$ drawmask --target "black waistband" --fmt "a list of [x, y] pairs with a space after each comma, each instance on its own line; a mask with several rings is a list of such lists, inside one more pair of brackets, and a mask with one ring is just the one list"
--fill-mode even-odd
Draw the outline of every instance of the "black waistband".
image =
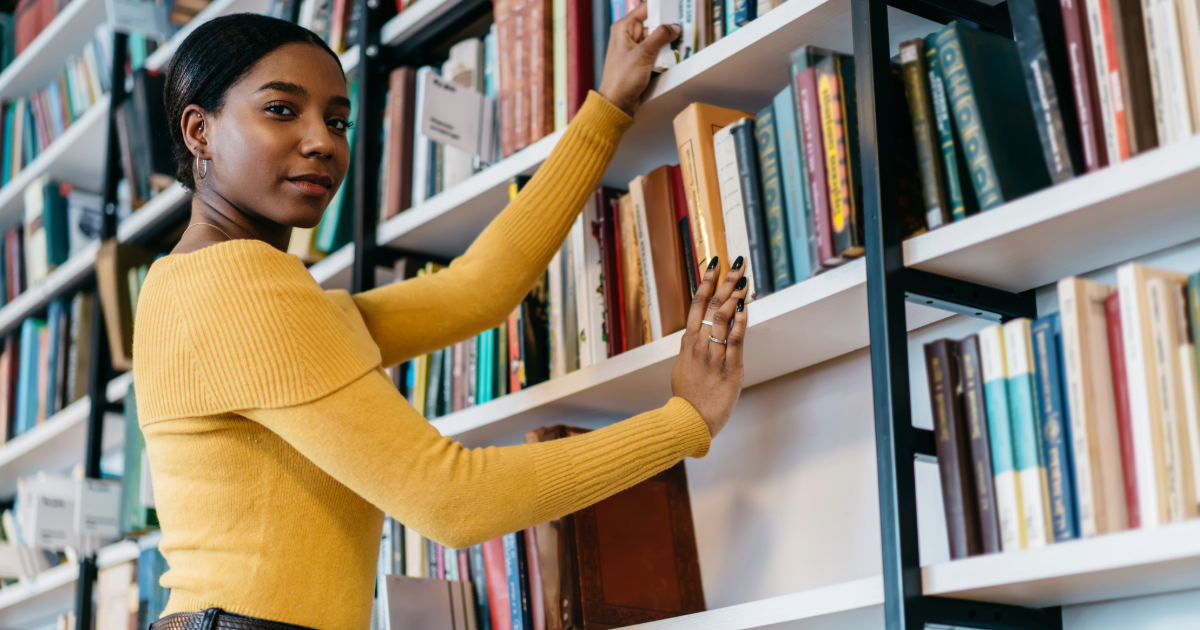
[[203, 611], [171, 614], [150, 624], [150, 630], [315, 630], [308, 627], [227, 612], [217, 608], [210, 608]]

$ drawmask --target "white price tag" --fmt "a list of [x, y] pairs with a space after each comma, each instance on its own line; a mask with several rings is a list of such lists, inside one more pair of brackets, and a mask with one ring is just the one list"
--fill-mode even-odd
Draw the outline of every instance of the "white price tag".
[[76, 525], [80, 534], [103, 539], [115, 539], [120, 537], [119, 520], [121, 501], [121, 483], [114, 481], [91, 479], [85, 479], [80, 482]]
[[425, 80], [422, 110], [421, 131], [431, 140], [452, 146], [487, 161], [494, 155], [493, 138], [493, 129], [495, 122], [495, 106], [493, 100], [473, 90], [456, 84], [433, 73], [428, 73]]

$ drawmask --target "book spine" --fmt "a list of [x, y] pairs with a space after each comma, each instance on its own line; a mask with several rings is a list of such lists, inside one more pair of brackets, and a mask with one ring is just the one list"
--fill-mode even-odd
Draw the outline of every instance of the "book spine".
[[820, 61], [816, 66], [820, 116], [827, 174], [830, 221], [834, 254], [839, 257], [846, 258], [856, 255], [851, 215], [853, 211], [852, 196], [849, 173], [850, 163], [845, 121], [842, 116], [842, 92], [836, 66], [840, 60], [834, 55]]
[[999, 325], [993, 325], [978, 332], [980, 360], [988, 422], [988, 435], [991, 453], [1001, 549], [1006, 552], [1025, 548], [1025, 537], [1020, 490], [1013, 443], [1013, 436], [1008, 401], [1006, 365], [1003, 328]]
[[608, 4], [602, 0], [593, 0], [590, 4], [592, 12], [592, 32], [590, 36], [592, 45], [593, 83], [589, 86], [579, 86], [583, 89], [599, 90], [599, 83], [603, 75], [612, 21], [612, 13]]
[[490, 619], [493, 630], [513, 630], [506, 566], [506, 555], [503, 537], [481, 543], [484, 567], [486, 574], [488, 605], [490, 613]]
[[926, 226], [931, 230], [950, 222], [949, 205], [946, 198], [941, 152], [936, 132], [937, 122], [933, 110], [927, 75], [924, 68], [923, 40], [916, 39], [901, 44], [899, 51], [907, 101], [909, 106], [925, 205]]
[[978, 517], [975, 508], [975, 491], [971, 479], [971, 457], [961, 416], [962, 409], [958, 386], [958, 343], [951, 340], [943, 339], [925, 345], [925, 358], [933, 412], [937, 454], [951, 559], [959, 559], [978, 554], [981, 550]]
[[970, 74], [965, 64], [958, 24], [953, 23], [938, 34], [937, 41], [938, 55], [949, 99], [956, 121], [960, 123], [957, 127], [958, 138], [965, 152], [978, 204], [981, 210], [988, 210], [1001, 204], [1004, 200], [999, 187], [997, 175], [988, 144], [981, 123], [981, 116]]
[[517, 535], [523, 535], [525, 546], [526, 571], [527, 581], [525, 582], [531, 623], [530, 627], [534, 630], [546, 630], [547, 625], [542, 576], [538, 559], [537, 529], [530, 527]]
[[680, 165], [671, 166], [671, 187], [675, 217], [675, 224], [680, 235], [683, 261], [688, 283], [689, 297], [694, 297], [701, 277], [692, 240], [692, 230], [690, 223], [686, 193], [682, 169]]
[[714, 43], [722, 38], [725, 34], [725, 4], [724, 0], [710, 0], [711, 10], [711, 27], [712, 37], [710, 43]]
[[757, 116], [754, 127], [762, 195], [762, 208], [765, 221], [765, 240], [759, 244], [769, 250], [769, 267], [772, 289], [777, 291], [793, 284], [791, 253], [789, 249], [787, 217], [784, 207], [783, 184], [780, 171], [780, 152], [778, 148], [776, 129], [776, 115], [772, 104]]
[[1084, 165], [1088, 173], [1107, 165], [1107, 148], [1103, 140], [1103, 132], [1099, 109], [1099, 95], [1094, 76], [1093, 50], [1087, 28], [1087, 13], [1082, 4], [1083, 0], [1060, 0], [1069, 65], [1071, 74], [1076, 112], [1079, 124]]
[[794, 282], [800, 282], [812, 276], [820, 266], [816, 244], [810, 193], [806, 177], [803, 151], [798, 120], [798, 111], [794, 85], [790, 85], [775, 97], [776, 133], [780, 158], [782, 189], [784, 193], [784, 207], [792, 265], [791, 271]]
[[1135, 265], [1125, 265], [1118, 268], [1118, 291], [1120, 295], [1121, 324], [1125, 354], [1125, 368], [1127, 379], [1131, 434], [1134, 453], [1133, 461], [1137, 464], [1138, 500], [1141, 527], [1156, 527], [1167, 522], [1166, 479], [1162, 478], [1159, 464], [1166, 461], [1156, 456], [1156, 427], [1152, 420], [1149, 381], [1153, 366], [1150, 343], [1148, 315], [1143, 313], [1141, 304], [1143, 287]]
[[1081, 300], [1086, 299], [1086, 291], [1078, 278], [1065, 278], [1058, 283], [1059, 309], [1062, 332], [1062, 367], [1066, 383], [1065, 392], [1067, 405], [1070, 410], [1071, 457], [1079, 533], [1082, 538], [1096, 535], [1099, 508], [1102, 504], [1103, 496], [1097, 492], [1100, 479], [1093, 478], [1093, 465], [1091, 443], [1095, 438], [1088, 430], [1088, 416], [1098, 413], [1086, 396], [1089, 388], [1085, 382], [1084, 371], [1092, 367], [1085, 364], [1084, 336], [1088, 328], [1087, 323], [1081, 320], [1086, 316], [1087, 304], [1081, 304]]
[[721, 206], [725, 230], [726, 250], [733, 256], [742, 256], [746, 267], [743, 277], [747, 279], [746, 295], [751, 298], [756, 294], [758, 278], [755, 273], [757, 264], [756, 259], [751, 255], [744, 207], [745, 199], [734, 140], [732, 135], [733, 125], [719, 130], [714, 136], [714, 154], [721, 200]]
[[507, 319], [507, 366], [506, 373], [508, 377], [508, 392], [513, 393], [520, 391], [522, 386], [520, 339], [523, 328], [521, 322], [521, 306], [519, 305]]
[[1191, 471], [1185, 445], [1187, 440], [1177, 364], [1179, 343], [1176, 312], [1180, 288], [1172, 281], [1159, 277], [1148, 279], [1145, 286], [1149, 310], [1151, 335], [1150, 358], [1154, 367], [1153, 385], [1156, 394], [1160, 425], [1163, 461], [1166, 470], [1167, 516], [1172, 523], [1195, 516], [1194, 490], [1191, 486]]
[[526, 0], [529, 9], [530, 77], [530, 114], [532, 123], [529, 139], [530, 144], [553, 133], [555, 128], [554, 118], [553, 29], [550, 0]]
[[[594, 61], [594, 39], [592, 3], [584, 0], [566, 0], [567, 32], [566, 44], [567, 48], [567, 121], [572, 120], [586, 101], [588, 92], [599, 85], [595, 83], [603, 74], [594, 74], [597, 70]], [[598, 53], [602, 55], [607, 51], [602, 50]]]
[[1034, 117], [1048, 170], [1054, 183], [1061, 183], [1074, 177], [1075, 167], [1071, 159], [1057, 93], [1035, 0], [1013, 0], [1008, 4], [1017, 46], [1032, 105]]
[[[1096, 48], [1097, 62], [1097, 75], [1107, 78], [1103, 81], [1098, 80], [1097, 84], [1107, 86], [1101, 92], [1101, 103], [1104, 114], [1110, 164], [1128, 160], [1132, 153], [1126, 98], [1124, 91], [1124, 72], [1121, 66], [1112, 0], [1087, 0], [1090, 21], [1093, 22], [1092, 31], [1093, 42], [1100, 41], [1104, 43]], [[1103, 61], [1098, 60], [1102, 53]]]
[[553, 127], [556, 131], [566, 127], [568, 120], [568, 56], [567, 13], [569, 0], [551, 0], [552, 19], [553, 77]]
[[969, 439], [977, 509], [980, 527], [982, 553], [997, 553], [1001, 551], [1001, 543], [997, 504], [990, 448], [986, 405], [978, 336], [971, 336], [960, 343], [961, 376], [963, 405]]
[[798, 94], [797, 98], [800, 108], [800, 117], [803, 147], [807, 175], [810, 185], [813, 213], [813, 222], [820, 263], [824, 266], [833, 266], [841, 263], [842, 259], [835, 254], [830, 223], [830, 209], [818, 92], [815, 68], [810, 67], [797, 75], [796, 84]]
[[599, 222], [595, 228], [598, 236], [602, 263], [602, 278], [601, 282], [604, 293], [604, 323], [608, 357], [613, 357], [623, 352], [622, 307], [619, 261], [619, 250], [616, 241], [616, 229], [617, 199], [606, 191], [598, 192]]
[[586, 234], [584, 226], [588, 211], [586, 206], [582, 217], [577, 218], [570, 233], [572, 256], [571, 270], [573, 274], [576, 288], [575, 298], [576, 324], [573, 332], [578, 349], [578, 364], [580, 369], [588, 367], [594, 362], [591, 350], [590, 333], [592, 326], [590, 319], [590, 297], [585, 248], [585, 239], [590, 238], [590, 234]]
[[1007, 365], [1009, 406], [1021, 502], [1026, 548], [1042, 547], [1049, 543], [1048, 502], [1046, 498], [1045, 469], [1040, 456], [1040, 443], [1036, 410], [1030, 321], [1026, 319], [1017, 319], [1004, 324], [1004, 342]]
[[1104, 300], [1107, 319], [1107, 333], [1110, 350], [1110, 357], [1117, 424], [1120, 440], [1122, 469], [1129, 529], [1140, 528], [1139, 482], [1133, 434], [1125, 357], [1124, 338], [1120, 295], [1117, 291]]
[[633, 204], [634, 229], [638, 256], [642, 262], [640, 266], [646, 300], [646, 311], [651, 340], [660, 340], [663, 334], [661, 313], [659, 303], [654, 261], [652, 257], [645, 195], [643, 187], [644, 178], [640, 176], [629, 186]]
[[534, 630], [532, 620], [529, 597], [528, 569], [525, 545], [525, 538], [522, 532], [504, 535], [503, 540], [505, 573], [507, 582], [512, 630]]
[[1172, 103], [1170, 63], [1167, 59], [1172, 53], [1170, 46], [1171, 35], [1165, 27], [1165, 7], [1171, 5], [1172, 0], [1168, 0], [1164, 3], [1159, 0], [1141, 0], [1141, 24], [1132, 27], [1144, 31], [1153, 109], [1154, 123], [1160, 142], [1164, 145], [1176, 142]]
[[1059, 315], [1055, 314], [1035, 321], [1031, 328], [1035, 362], [1035, 388], [1048, 485], [1051, 522], [1054, 541], [1059, 542], [1079, 537], [1076, 517], [1069, 449], [1070, 440], [1068, 419], [1061, 388], [1062, 381], [1058, 341]]
[[488, 575], [485, 562], [482, 545], [474, 545], [467, 550], [468, 556], [470, 581], [472, 582], [475, 607], [475, 617], [478, 623], [477, 630], [492, 630], [491, 615], [489, 607]]
[[757, 157], [757, 149], [754, 135], [755, 123], [747, 120], [730, 127], [737, 161], [737, 168], [743, 200], [742, 207], [746, 229], [748, 259], [750, 263], [750, 271], [754, 276], [754, 286], [749, 294], [752, 297], [761, 297], [773, 293], [774, 289], [768, 239], [764, 216], [764, 198], [760, 183], [760, 173]]
[[754, 0], [732, 0], [732, 14], [730, 17], [734, 26], [739, 27], [743, 26], [754, 20], [757, 16], [757, 2]]
[[568, 373], [579, 369], [579, 353], [580, 347], [577, 336], [578, 332], [577, 285], [574, 268], [575, 260], [573, 234], [569, 234], [561, 251], [560, 260], [561, 266], [560, 275], [562, 283], [562, 323], [561, 334], [563, 338], [564, 354], [564, 361], [563, 372]]

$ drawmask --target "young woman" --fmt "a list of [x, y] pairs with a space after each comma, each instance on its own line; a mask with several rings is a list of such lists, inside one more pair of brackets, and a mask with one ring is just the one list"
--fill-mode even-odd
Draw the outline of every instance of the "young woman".
[[134, 347], [139, 420], [146, 439], [169, 570], [161, 581], [171, 592], [167, 615], [155, 628], [282, 628], [289, 624], [325, 630], [364, 630], [368, 625], [384, 512], [436, 541], [461, 548], [581, 509], [675, 464], [685, 456], [701, 457], [731, 415], [742, 385], [742, 342], [746, 326], [741, 257], [719, 288], [713, 261], [694, 300], [671, 381], [674, 396], [662, 407], [586, 435], [542, 444], [468, 450], [437, 432], [397, 391], [382, 369], [472, 336], [502, 323], [545, 270], [607, 166], [646, 88], [657, 51], [679, 34], [673, 26], [644, 34], [645, 5], [614, 25], [604, 76], [537, 175], [464, 254], [443, 272], [357, 294], [322, 290], [297, 258], [285, 253], [291, 229], [315, 227], [347, 171], [349, 110], [345, 79], [337, 58], [313, 33], [287, 22], [249, 14], [218, 18], [200, 27], [182, 43], [166, 74], [166, 107], [179, 162], [178, 179], [195, 192], [189, 226], [172, 253], [153, 264], [141, 293]]

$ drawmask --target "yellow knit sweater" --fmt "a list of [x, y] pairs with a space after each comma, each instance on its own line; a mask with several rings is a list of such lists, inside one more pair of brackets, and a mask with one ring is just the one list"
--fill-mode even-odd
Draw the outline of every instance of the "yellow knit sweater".
[[145, 435], [163, 534], [161, 549], [170, 567], [161, 584], [172, 589], [167, 614], [211, 607], [326, 630], [367, 629], [384, 511], [430, 538], [458, 549], [573, 512], [667, 468], [686, 456], [704, 456], [711, 440], [705, 423], [688, 403], [675, 397], [663, 407], [586, 435], [543, 444], [469, 450], [438, 433], [393, 387], [383, 368], [494, 328], [512, 311], [546, 267], [607, 166], [630, 119], [594, 92], [536, 177], [447, 271], [358, 294], [322, 290], [298, 259], [258, 241], [236, 240], [161, 259], [152, 266], [140, 295], [134, 353], [139, 420]]

